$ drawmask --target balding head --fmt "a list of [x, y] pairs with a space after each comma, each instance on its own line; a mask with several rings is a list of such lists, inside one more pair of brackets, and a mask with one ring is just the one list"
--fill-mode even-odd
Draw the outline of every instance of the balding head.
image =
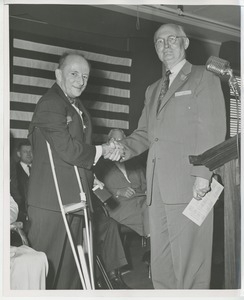
[[90, 70], [90, 66], [88, 62], [83, 55], [78, 52], [71, 52], [69, 53], [65, 53], [60, 59], [59, 66], [55, 72], [57, 84], [58, 84], [68, 98], [72, 99], [80, 96], [86, 87], [89, 76]]
[[126, 136], [123, 130], [119, 129], [114, 129], [110, 130], [110, 131], [108, 135], [107, 141], [110, 141], [112, 139], [118, 141], [119, 141], [125, 138]]

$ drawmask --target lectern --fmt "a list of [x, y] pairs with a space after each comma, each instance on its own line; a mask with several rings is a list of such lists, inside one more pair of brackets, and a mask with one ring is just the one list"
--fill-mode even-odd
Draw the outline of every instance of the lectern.
[[190, 163], [194, 165], [204, 165], [216, 174], [220, 175], [224, 186], [224, 251], [225, 273], [224, 285], [225, 289], [236, 289], [240, 288], [241, 278], [241, 252], [240, 250], [241, 244], [240, 240], [241, 236], [241, 218], [240, 213], [241, 209], [240, 204], [241, 199], [240, 194], [240, 171], [239, 164], [240, 160], [239, 158], [240, 134], [233, 137], [197, 156], [189, 156]]

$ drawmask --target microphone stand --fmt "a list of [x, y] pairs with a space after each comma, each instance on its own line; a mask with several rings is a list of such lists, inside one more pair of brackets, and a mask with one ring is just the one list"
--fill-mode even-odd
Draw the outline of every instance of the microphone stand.
[[238, 105], [240, 101], [240, 97], [241, 93], [239, 85], [236, 78], [233, 74], [233, 70], [229, 68], [227, 71], [227, 73], [230, 77], [228, 81], [229, 86], [232, 90], [234, 94], [236, 102], [237, 118], [237, 132], [236, 137], [237, 155], [238, 162], [239, 168], [239, 177], [240, 175], [240, 158], [239, 139], [239, 120], [240, 118], [239, 107]]
[[241, 93], [239, 85], [236, 78], [233, 74], [233, 70], [232, 69], [228, 69], [227, 73], [230, 77], [228, 82], [230, 87], [233, 91], [235, 95], [235, 96], [238, 100], [239, 101], [240, 101], [240, 97]]

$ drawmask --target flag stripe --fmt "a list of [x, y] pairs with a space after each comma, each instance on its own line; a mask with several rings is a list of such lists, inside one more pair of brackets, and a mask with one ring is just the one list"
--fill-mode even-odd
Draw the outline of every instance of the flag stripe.
[[100, 126], [114, 128], [118, 128], [127, 129], [129, 128], [128, 123], [128, 122], [120, 120], [112, 119], [98, 118], [92, 118], [93, 124], [96, 126]]
[[108, 120], [114, 119], [118, 119], [122, 121], [128, 121], [128, 114], [123, 113], [119, 112], [114, 112], [106, 111], [106, 112], [99, 110], [90, 110], [90, 114], [92, 118], [92, 120], [97, 117], [99, 118], [110, 119]]
[[96, 109], [105, 111], [118, 112], [118, 111], [124, 113], [129, 113], [129, 106], [127, 105], [115, 104], [111, 103], [107, 103], [96, 101], [95, 102], [87, 100], [84, 100], [83, 103], [85, 104], [86, 108], [92, 109]]
[[10, 104], [10, 110], [23, 111], [32, 112], [32, 114], [34, 110], [36, 105], [31, 103], [27, 103], [11, 101]]
[[[30, 86], [18, 84], [12, 84], [12, 88], [11, 91], [15, 93], [29, 93], [33, 95], [43, 95], [47, 92], [48, 88], [44, 88], [37, 86]], [[13, 100], [11, 99], [10, 99], [11, 101]]]
[[9, 131], [11, 131], [11, 133], [13, 136], [14, 137], [18, 139], [26, 139], [28, 135], [28, 130], [26, 129], [13, 129], [13, 128]]
[[[107, 135], [110, 130], [116, 127], [110, 127], [98, 126], [94, 125], [93, 128], [93, 134], [96, 136], [103, 135]], [[127, 129], [123, 129], [123, 130], [127, 136], [128, 133], [128, 130]]]
[[28, 130], [30, 122], [29, 121], [25, 121], [13, 120], [11, 118], [10, 123], [10, 128], [13, 129], [26, 129]]
[[10, 112], [10, 116], [11, 120], [26, 121], [31, 121], [33, 113], [34, 112], [21, 111], [11, 110]]
[[40, 98], [42, 96], [40, 95], [36, 95], [25, 93], [19, 93], [11, 92], [10, 94], [11, 102], [16, 102], [23, 103], [28, 104], [26, 103], [36, 104]]

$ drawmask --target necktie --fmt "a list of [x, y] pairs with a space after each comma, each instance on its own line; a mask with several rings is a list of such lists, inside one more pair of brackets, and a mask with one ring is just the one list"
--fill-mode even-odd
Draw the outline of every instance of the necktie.
[[69, 100], [71, 104], [76, 106], [77, 104], [77, 99], [75, 98], [69, 98]]
[[86, 127], [83, 116], [82, 113], [83, 115], [82, 111], [79, 111], [81, 110], [77, 107], [75, 103], [72, 104], [72, 105], [75, 109], [79, 115], [81, 119], [83, 128], [84, 131], [86, 128]]
[[29, 177], [31, 173], [31, 165], [27, 165], [27, 166], [29, 170]]
[[170, 69], [169, 71], [168, 69], [165, 74], [165, 76], [161, 89], [158, 101], [157, 112], [158, 113], [162, 100], [166, 93], [168, 89], [169, 85], [169, 77], [171, 73]]
[[128, 177], [125, 166], [125, 164], [120, 162], [115, 162], [117, 166], [123, 174], [125, 177], [127, 181], [131, 183], [131, 182]]

